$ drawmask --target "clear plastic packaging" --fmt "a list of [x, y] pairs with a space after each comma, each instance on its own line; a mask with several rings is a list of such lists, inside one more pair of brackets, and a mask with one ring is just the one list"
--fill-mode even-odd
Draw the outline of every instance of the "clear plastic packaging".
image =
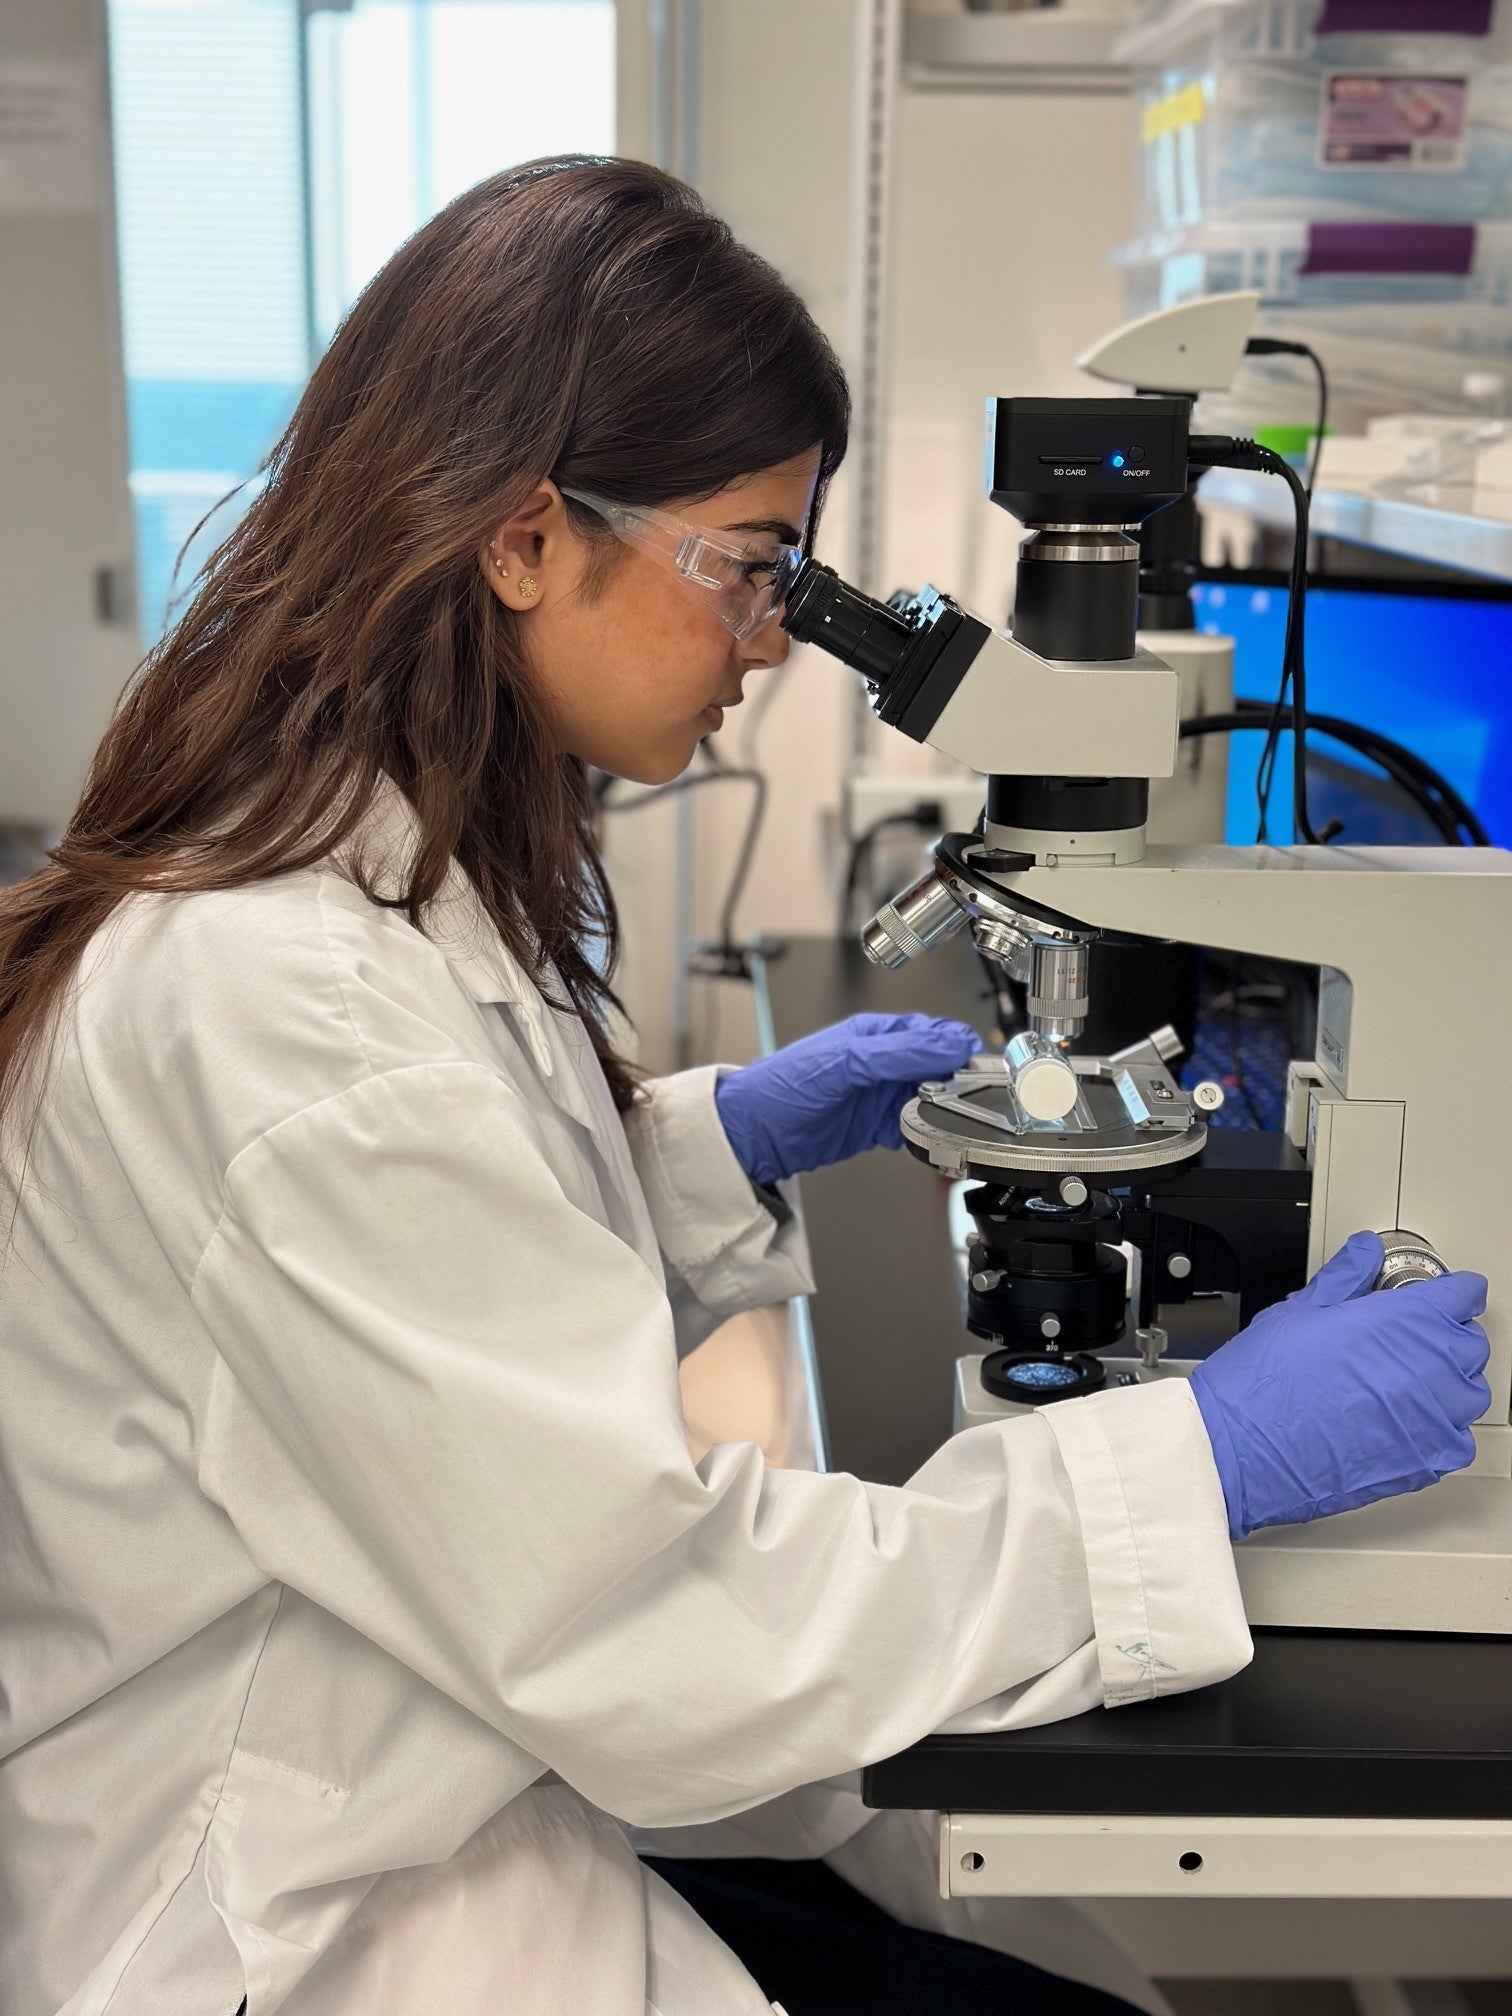
[[[1330, 378], [1332, 425], [1338, 432], [1359, 432], [1374, 416], [1409, 411], [1446, 415], [1488, 408], [1470, 389], [1481, 376], [1502, 386], [1512, 367], [1512, 224], [1481, 225], [1439, 241], [1436, 235], [1351, 223], [1340, 225], [1237, 223], [1205, 226], [1129, 249], [1121, 256], [1127, 273], [1129, 314], [1143, 314], [1202, 295], [1253, 288], [1265, 298], [1258, 332], [1308, 342], [1322, 356]], [[1316, 398], [1310, 372], [1291, 360], [1247, 361], [1241, 383], [1242, 413], [1210, 422], [1219, 431], [1292, 428], [1310, 424]], [[1410, 270], [1414, 253], [1421, 264], [1441, 270]]]
[[[1140, 125], [1142, 230], [1173, 230], [1221, 217], [1390, 217], [1473, 222], [1512, 214], [1512, 7], [1496, 8], [1491, 33], [1317, 34], [1330, 15], [1330, 0], [1179, 0], [1151, 12], [1118, 46], [1134, 74]], [[1455, 0], [1437, 0], [1422, 13], [1445, 24], [1474, 17]]]
[[[1430, 310], [1393, 329], [1378, 311], [1362, 306], [1326, 310], [1310, 315], [1294, 313], [1261, 316], [1258, 331], [1309, 344], [1323, 359], [1330, 381], [1329, 432], [1358, 435], [1383, 414], [1460, 415], [1474, 412], [1477, 402], [1466, 393], [1467, 379], [1497, 368], [1512, 374], [1512, 329], [1505, 311], [1468, 309]], [[1247, 360], [1231, 393], [1203, 399], [1199, 409], [1200, 425], [1213, 431], [1278, 434], [1301, 430], [1310, 436], [1316, 417], [1316, 379], [1302, 360], [1277, 357]]]
[[[1142, 314], [1208, 294], [1254, 289], [1268, 306], [1315, 310], [1359, 305], [1382, 311], [1381, 328], [1390, 332], [1402, 319], [1395, 311], [1424, 307], [1506, 309], [1512, 306], [1512, 221], [1468, 226], [1350, 220], [1292, 221], [1237, 221], [1208, 224], [1139, 241], [1116, 255], [1127, 275], [1130, 314]], [[1479, 335], [1455, 348], [1481, 349]], [[1512, 341], [1512, 317], [1503, 315]]]

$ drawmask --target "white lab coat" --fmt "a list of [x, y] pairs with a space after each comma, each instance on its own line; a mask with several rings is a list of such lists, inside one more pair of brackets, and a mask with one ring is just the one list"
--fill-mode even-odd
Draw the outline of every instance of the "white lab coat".
[[[676, 1354], [731, 1312], [808, 1286], [801, 1230], [760, 1203], [723, 1140], [707, 1070], [664, 1081], [624, 1126], [583, 1034], [506, 955], [456, 868], [421, 934], [332, 862], [233, 893], [131, 899], [90, 947], [62, 1024], [0, 1292], [0, 1509], [6, 1560], [0, 1652], [0, 2008], [14, 2016], [231, 2016], [245, 1985], [251, 2016], [648, 2016], [752, 2016], [768, 2007], [743, 1968], [636, 1858], [620, 1822], [698, 1830], [677, 1845], [838, 1849], [837, 1867], [927, 1918], [927, 1837], [907, 1815], [870, 1828], [853, 1791], [821, 1784], [953, 1720], [1029, 1722], [1221, 1679], [1250, 1655], [1217, 1478], [1191, 1397], [1177, 1384], [1065, 1405], [955, 1439], [903, 1490], [766, 1466], [754, 1446], [720, 1446], [694, 1467], [680, 1419]], [[362, 850], [396, 870], [414, 836], [408, 808], [390, 789], [366, 822]]]

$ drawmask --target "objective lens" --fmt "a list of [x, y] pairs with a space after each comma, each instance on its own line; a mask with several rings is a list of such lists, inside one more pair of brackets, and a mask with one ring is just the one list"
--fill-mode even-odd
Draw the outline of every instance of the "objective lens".
[[1036, 943], [1033, 948], [1031, 972], [1026, 1005], [1031, 1031], [1055, 1041], [1070, 1040], [1082, 1033], [1089, 1007], [1088, 988], [1088, 947], [1079, 943]]
[[894, 970], [961, 929], [968, 921], [967, 913], [932, 868], [878, 911], [862, 932], [862, 946], [871, 963]]
[[913, 627], [907, 618], [844, 582], [834, 570], [811, 559], [805, 562], [787, 596], [782, 625], [798, 641], [816, 643], [874, 682], [887, 678], [896, 668], [913, 638]]

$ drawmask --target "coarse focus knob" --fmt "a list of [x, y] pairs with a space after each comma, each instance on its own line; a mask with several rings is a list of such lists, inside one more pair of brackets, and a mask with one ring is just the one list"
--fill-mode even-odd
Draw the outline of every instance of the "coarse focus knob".
[[1394, 1289], [1408, 1284], [1440, 1278], [1451, 1270], [1425, 1238], [1402, 1228], [1395, 1228], [1381, 1234], [1385, 1255], [1382, 1268], [1375, 1284], [1377, 1290]]

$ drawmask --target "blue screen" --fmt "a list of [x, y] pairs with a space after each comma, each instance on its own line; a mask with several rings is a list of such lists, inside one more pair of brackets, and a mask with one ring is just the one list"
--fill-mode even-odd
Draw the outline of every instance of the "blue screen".
[[[1495, 845], [1512, 845], [1512, 603], [1319, 584], [1308, 589], [1306, 653], [1309, 709], [1361, 723], [1406, 745], [1442, 774], [1479, 813]], [[1315, 827], [1337, 816], [1354, 844], [1422, 844], [1438, 836], [1375, 767], [1336, 742], [1309, 734], [1309, 807]], [[1277, 694], [1288, 599], [1286, 588], [1208, 583], [1194, 589], [1198, 629], [1235, 638], [1235, 693], [1240, 697], [1268, 702]], [[1255, 779], [1264, 735], [1248, 732], [1231, 738], [1227, 839], [1245, 845], [1256, 838]], [[1291, 839], [1291, 739], [1284, 737], [1271, 798], [1270, 838], [1281, 843]]]

